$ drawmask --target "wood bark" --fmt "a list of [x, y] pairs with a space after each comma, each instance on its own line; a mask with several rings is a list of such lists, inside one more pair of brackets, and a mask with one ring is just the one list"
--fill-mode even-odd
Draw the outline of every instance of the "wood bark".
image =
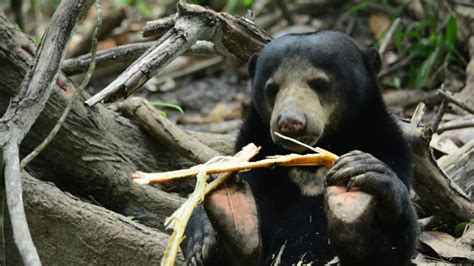
[[[134, 263], [140, 265], [159, 265], [167, 243], [168, 235], [151, 229], [132, 220], [132, 217], [126, 217], [108, 210], [102, 207], [90, 204], [62, 191], [52, 184], [38, 180], [30, 176], [27, 172], [23, 171], [22, 175], [25, 206], [31, 233], [38, 250], [43, 265], [79, 265], [86, 264], [113, 265]], [[21, 265], [15, 246], [12, 242], [11, 235], [11, 228], [6, 226], [6, 265]], [[179, 254], [177, 263], [183, 262], [183, 256]]]
[[473, 140], [466, 144], [458, 150], [451, 154], [443, 157], [438, 160], [438, 163], [441, 169], [443, 169], [445, 173], [465, 191], [470, 197], [471, 202], [474, 202], [474, 140]]
[[[157, 142], [129, 120], [99, 105], [93, 108], [87, 108], [79, 101], [74, 106], [64, 126], [53, 141], [28, 168], [38, 173], [42, 178], [54, 181], [63, 189], [93, 198], [105, 207], [128, 216], [136, 216], [142, 223], [161, 229], [165, 218], [173, 212], [182, 202], [181, 198], [147, 186], [138, 186], [131, 181], [130, 174], [136, 170], [153, 171], [162, 171], [192, 166], [191, 162], [183, 158], [162, 144]], [[17, 92], [31, 60], [30, 50], [22, 48], [32, 46], [28, 39], [3, 17], [0, 16], [0, 26], [6, 30], [0, 32], [0, 73], [6, 73], [0, 76], [0, 113], [3, 113], [10, 100]], [[74, 85], [63, 75], [59, 75], [55, 88], [41, 115], [22, 143], [21, 154], [27, 154], [47, 135], [58, 119], [74, 89]], [[228, 153], [231, 142], [203, 134], [193, 134], [197, 139], [221, 152], [227, 148]], [[84, 93], [81, 100], [89, 96]]]
[[250, 21], [244, 18], [234, 17], [224, 12], [218, 13], [206, 8], [195, 5], [189, 5], [181, 1], [177, 3], [178, 12], [174, 24], [168, 21], [165, 23], [174, 26], [160, 38], [155, 45], [148, 50], [104, 89], [86, 101], [87, 106], [93, 106], [102, 101], [110, 102], [120, 98], [129, 96], [151, 78], [158, 73], [178, 56], [182, 54], [199, 40], [212, 41], [215, 48], [219, 53], [241, 61], [246, 62], [248, 58], [262, 49], [264, 45], [273, 38], [257, 27]]
[[[182, 202], [180, 198], [152, 188], [134, 185], [129, 178], [131, 173], [136, 170], [154, 172], [189, 167], [192, 163], [182, 157], [168, 145], [158, 142], [130, 121], [108, 110], [99, 104], [92, 108], [86, 108], [82, 103], [75, 103], [72, 111], [65, 125], [53, 142], [28, 169], [45, 179], [54, 181], [63, 189], [93, 199], [105, 207], [128, 216], [135, 216], [141, 223], [161, 229], [163, 220], [167, 216]], [[426, 143], [422, 142], [424, 150], [419, 149], [417, 133], [408, 138], [414, 148], [416, 157], [416, 169], [415, 190], [424, 198], [423, 205], [449, 223], [454, 224], [473, 216], [472, 204], [452, 187], [430, 158]], [[10, 98], [15, 95], [31, 59], [32, 44], [24, 40], [25, 36], [9, 25], [0, 15], [0, 27], [7, 29], [0, 33], [0, 73], [6, 73], [0, 76], [0, 113], [2, 113]], [[56, 122], [75, 86], [61, 73], [56, 82], [55, 88], [41, 115], [21, 146], [21, 154], [29, 152], [44, 138]], [[190, 133], [204, 144], [223, 154], [232, 153], [233, 136]], [[238, 30], [236, 39], [229, 37], [227, 49], [242, 61], [246, 60], [257, 47], [263, 47], [263, 41], [252, 49], [244, 50], [235, 44], [248, 43], [251, 34]], [[82, 101], [90, 97], [84, 92]], [[433, 197], [433, 191], [439, 194]], [[239, 23], [246, 24], [245, 19]], [[229, 26], [227, 30], [235, 30]]]
[[413, 188], [420, 198], [419, 201], [423, 208], [429, 211], [451, 227], [461, 222], [468, 221], [474, 216], [474, 205], [456, 183], [453, 182], [438, 166], [431, 153], [429, 146], [429, 141], [431, 137], [431, 133], [428, 128], [420, 127], [416, 127], [415, 125], [401, 122], [400, 125], [408, 142], [413, 150], [414, 166], [414, 171]]
[[51, 21], [41, 40], [33, 60], [33, 64], [29, 68], [21, 84], [19, 92], [11, 99], [6, 110], [0, 120], [0, 146], [3, 151], [5, 189], [8, 211], [13, 220], [12, 226], [15, 242], [24, 264], [29, 265], [41, 265], [40, 259], [31, 238], [23, 205], [22, 188], [21, 180], [19, 146], [43, 109], [53, 89], [53, 85], [58, 74], [59, 66], [65, 55], [65, 50], [77, 22], [92, 4], [93, 0], [84, 0], [74, 1], [70, 0], [61, 2], [52, 16]]

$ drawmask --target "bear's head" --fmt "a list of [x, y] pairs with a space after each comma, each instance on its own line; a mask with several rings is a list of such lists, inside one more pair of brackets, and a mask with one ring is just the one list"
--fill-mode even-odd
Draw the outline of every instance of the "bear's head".
[[333, 31], [322, 31], [317, 33], [285, 35], [270, 42], [259, 54], [252, 57], [248, 65], [248, 70], [252, 80], [252, 97], [253, 103], [263, 123], [269, 126], [270, 132], [273, 142], [279, 144], [289, 151], [300, 152], [305, 148], [278, 137], [275, 132], [294, 138], [306, 144], [313, 146], [321, 139], [328, 136], [341, 129], [341, 125], [345, 123], [352, 123], [371, 110], [370, 105], [381, 102], [376, 75], [381, 66], [381, 59], [376, 49], [371, 48], [364, 52], [347, 34]]

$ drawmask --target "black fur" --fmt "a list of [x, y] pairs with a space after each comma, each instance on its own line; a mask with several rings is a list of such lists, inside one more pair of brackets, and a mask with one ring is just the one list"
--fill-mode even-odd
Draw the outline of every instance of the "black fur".
[[[328, 230], [328, 225], [325, 217], [323, 196], [311, 197], [302, 195], [298, 187], [288, 177], [289, 170], [284, 168], [253, 170], [240, 175], [251, 187], [257, 203], [261, 225], [263, 248], [262, 258], [259, 264], [270, 265], [284, 245], [281, 261], [284, 265], [295, 264], [301, 260], [306, 263], [323, 264], [338, 255], [343, 265], [407, 265], [413, 251], [416, 232], [416, 217], [408, 195], [412, 173], [412, 165], [408, 147], [395, 121], [387, 112], [379, 91], [376, 75], [380, 68], [380, 58], [377, 52], [370, 49], [364, 52], [346, 34], [330, 31], [323, 31], [316, 33], [283, 36], [269, 43], [259, 55], [252, 58], [248, 66], [252, 79], [252, 97], [253, 103], [241, 128], [236, 145], [236, 151], [251, 142], [263, 148], [256, 159], [271, 155], [291, 153], [272, 141], [266, 115], [262, 109], [263, 94], [262, 90], [267, 79], [278, 68], [284, 57], [303, 56], [308, 59], [314, 67], [327, 71], [338, 84], [334, 85], [338, 93], [338, 99], [344, 103], [342, 113], [333, 119], [331, 126], [318, 141], [316, 145], [339, 155], [347, 154], [337, 161], [334, 169], [340, 169], [329, 173], [328, 183], [349, 182], [341, 171], [356, 173], [359, 169], [364, 169], [371, 173], [371, 178], [365, 178], [356, 185], [375, 197], [380, 210], [374, 220], [370, 231], [353, 233], [361, 235], [363, 246], [344, 246], [335, 239], [329, 244], [329, 233], [335, 234], [335, 229]], [[353, 256], [351, 250], [358, 248], [360, 256]], [[362, 162], [369, 162], [365, 168]]]

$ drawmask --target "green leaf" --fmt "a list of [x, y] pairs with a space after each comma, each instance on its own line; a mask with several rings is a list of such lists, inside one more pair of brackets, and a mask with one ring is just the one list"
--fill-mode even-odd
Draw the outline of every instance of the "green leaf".
[[153, 9], [149, 7], [143, 3], [139, 3], [137, 6], [138, 11], [142, 14], [142, 15], [147, 16], [149, 17], [153, 15]]
[[474, 226], [474, 219], [470, 219], [470, 221], [457, 224], [455, 227], [455, 236], [459, 237], [462, 236], [463, 233], [467, 225], [468, 226]]
[[244, 0], [244, 7], [248, 8], [252, 7], [253, 3], [253, 0]]
[[161, 110], [157, 110], [160, 114], [162, 117], [167, 118], [167, 113]]
[[371, 1], [367, 1], [360, 3], [349, 9], [347, 12], [348, 15], [351, 15], [367, 8], [368, 7], [369, 7]]
[[394, 77], [393, 82], [394, 87], [398, 89], [402, 88], [401, 87], [401, 81], [400, 77], [396, 76], [398, 77]]
[[151, 104], [156, 108], [163, 108], [161, 107], [167, 108], [174, 109], [178, 111], [183, 114], [184, 113], [183, 109], [179, 106], [175, 104], [167, 103], [159, 101], [150, 101]]
[[130, 4], [131, 4], [131, 0], [115, 0], [116, 4], [120, 7], [126, 6]]
[[428, 82], [430, 75], [435, 64], [441, 51], [441, 47], [437, 46], [435, 50], [423, 63], [418, 73], [417, 72], [417, 77], [413, 85], [415, 89], [420, 89], [426, 86]]
[[423, 44], [421, 43], [417, 43], [419, 44], [414, 44], [409, 47], [408, 50], [411, 53], [417, 56], [426, 58], [427, 57], [431, 54], [433, 53], [433, 52], [436, 48], [436, 46]]
[[445, 43], [448, 47], [449, 50], [451, 50], [455, 49], [456, 40], [457, 32], [457, 23], [456, 18], [452, 15], [450, 15], [447, 25], [445, 35]]

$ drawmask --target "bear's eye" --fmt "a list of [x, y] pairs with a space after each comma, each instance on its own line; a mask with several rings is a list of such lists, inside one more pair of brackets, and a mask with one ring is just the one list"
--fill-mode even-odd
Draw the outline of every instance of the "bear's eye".
[[308, 84], [311, 88], [317, 92], [326, 92], [329, 88], [329, 83], [326, 79], [318, 78], [319, 79], [314, 79], [309, 81]]
[[275, 97], [278, 92], [278, 87], [277, 85], [273, 83], [270, 83], [266, 85], [265, 91], [267, 95], [273, 98], [274, 97]]

